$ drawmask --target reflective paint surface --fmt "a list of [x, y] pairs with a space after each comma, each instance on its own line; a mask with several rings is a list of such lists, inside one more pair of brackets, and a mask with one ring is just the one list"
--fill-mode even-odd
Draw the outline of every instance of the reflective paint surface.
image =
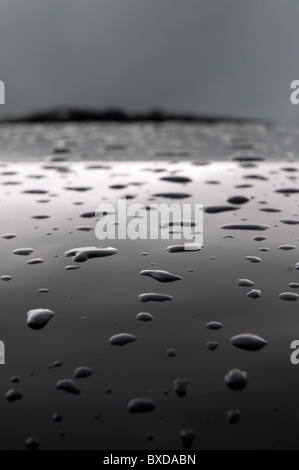
[[[95, 163], [89, 157], [79, 162], [70, 150], [66, 161], [52, 162], [42, 157], [31, 162], [17, 150], [18, 162], [2, 162], [0, 168], [1, 248], [1, 276], [10, 277], [10, 282], [1, 282], [1, 340], [5, 343], [6, 363], [0, 369], [1, 418], [2, 436], [0, 447], [4, 449], [23, 449], [28, 438], [27, 445], [44, 449], [179, 449], [192, 444], [194, 449], [297, 448], [298, 444], [294, 431], [299, 420], [297, 370], [290, 362], [290, 343], [298, 337], [298, 303], [290, 301], [298, 298], [298, 225], [281, 222], [299, 220], [298, 164], [285, 155], [285, 161], [271, 160], [244, 163], [229, 157], [203, 165], [201, 159], [176, 161], [175, 152], [168, 161], [153, 156], [149, 162], [127, 157], [116, 161], [104, 159]], [[97, 220], [93, 213], [100, 202], [116, 203], [118, 197], [131, 194], [135, 204], [165, 203], [165, 199], [152, 194], [188, 193], [189, 199], [173, 201], [177, 203], [200, 203], [207, 207], [227, 206], [229, 200], [238, 205], [238, 210], [204, 213], [204, 248], [198, 251], [167, 251], [173, 240], [113, 240], [104, 246], [113, 248], [113, 256], [87, 257], [83, 264], [64, 256], [76, 247], [102, 247], [93, 230], [77, 230], [88, 217], [88, 227], [95, 227]], [[44, 327], [38, 330], [27, 327], [27, 312], [43, 309], [56, 313]], [[168, 295], [173, 301], [147, 302], [145, 314], [138, 297], [144, 293]], [[16, 150], [21, 143], [24, 129], [1, 127], [2, 155], [5, 135], [14, 135]], [[230, 140], [230, 134], [244, 131], [223, 126], [221, 142]], [[198, 148], [210, 155], [214, 150], [198, 137]], [[32, 128], [31, 139], [43, 138], [42, 126]], [[260, 129], [260, 140], [269, 151], [272, 143]], [[157, 133], [145, 125], [141, 132], [136, 125], [136, 133], [148, 131], [150, 139]], [[86, 137], [97, 129], [84, 125], [81, 131]], [[248, 296], [254, 284], [254, 292], [263, 292], [256, 301]], [[179, 282], [156, 282], [168, 279], [169, 273], [178, 276]], [[209, 138], [217, 132], [215, 128], [206, 126], [205, 133]], [[223, 327], [210, 329], [205, 326], [217, 321]], [[247, 257], [259, 257], [262, 263], [249, 263]], [[50, 126], [45, 132], [55, 140], [55, 133]], [[167, 144], [162, 126], [160, 130], [164, 149]], [[184, 130], [195, 140], [194, 128]], [[260, 225], [269, 227], [263, 232], [255, 231]], [[259, 210], [268, 206], [281, 212]], [[53, 420], [54, 414], [63, 415], [63, 420]], [[182, 227], [177, 225], [166, 229], [180, 231]], [[227, 225], [235, 225], [231, 231], [220, 228]], [[13, 377], [19, 378], [15, 388], [11, 382]], [[27, 263], [31, 260], [44, 260], [37, 263]], [[13, 153], [6, 151], [7, 161]], [[40, 155], [46, 155], [41, 144]], [[266, 245], [271, 251], [260, 251]]]

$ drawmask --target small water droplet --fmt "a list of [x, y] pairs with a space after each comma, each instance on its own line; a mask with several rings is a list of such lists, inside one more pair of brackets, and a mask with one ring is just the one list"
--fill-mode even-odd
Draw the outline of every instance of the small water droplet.
[[13, 402], [22, 398], [23, 397], [23, 393], [22, 390], [18, 389], [13, 389], [8, 390], [5, 396], [5, 397], [9, 402]]
[[219, 345], [219, 342], [214, 341], [211, 341], [207, 342], [207, 348], [211, 351], [216, 351], [214, 350], [218, 349]]
[[261, 297], [262, 294], [260, 290], [254, 289], [252, 290], [251, 291], [247, 293], [247, 296], [253, 299], [257, 299]]
[[179, 378], [174, 381], [174, 390], [179, 397], [183, 397], [186, 396], [187, 392], [187, 388], [188, 382], [185, 378]]
[[279, 297], [281, 300], [290, 301], [297, 301], [299, 297], [299, 295], [295, 293], [288, 292], [284, 292], [279, 295]]
[[236, 424], [240, 421], [241, 417], [241, 412], [238, 410], [229, 410], [227, 413], [229, 423], [232, 424]]
[[212, 321], [214, 322], [210, 322], [206, 324], [206, 328], [210, 329], [211, 330], [218, 330], [223, 328], [223, 325], [219, 322]]

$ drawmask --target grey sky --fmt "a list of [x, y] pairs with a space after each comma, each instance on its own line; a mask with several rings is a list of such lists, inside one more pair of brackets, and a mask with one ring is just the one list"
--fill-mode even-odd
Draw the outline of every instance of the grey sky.
[[123, 107], [129, 110], [146, 110], [159, 107], [166, 110], [185, 111], [207, 114], [272, 118], [280, 120], [299, 121], [299, 107], [290, 104], [290, 82], [299, 78], [299, 1], [295, 0], [0, 0], [0, 78], [6, 84], [6, 105], [0, 105], [0, 116], [64, 105], [101, 108], [110, 106]]

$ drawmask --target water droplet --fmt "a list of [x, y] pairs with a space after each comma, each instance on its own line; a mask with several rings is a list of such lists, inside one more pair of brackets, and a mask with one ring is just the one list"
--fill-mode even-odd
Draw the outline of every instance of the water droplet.
[[280, 245], [278, 248], [282, 250], [288, 251], [296, 249], [296, 246], [292, 245]]
[[42, 288], [38, 290], [39, 293], [44, 294], [48, 294], [49, 293], [49, 289], [45, 288]]
[[91, 218], [95, 217], [95, 211], [89, 211], [91, 212], [86, 212], [81, 214], [80, 217], [85, 218]]
[[228, 201], [229, 203], [234, 204], [244, 204], [249, 202], [250, 200], [250, 199], [244, 196], [234, 196], [228, 199]]
[[225, 377], [225, 381], [228, 387], [234, 391], [238, 391], [242, 390], [246, 387], [248, 383], [248, 379], [247, 372], [239, 370], [240, 369], [231, 369]]
[[142, 302], [146, 302], [153, 301], [160, 302], [169, 301], [173, 300], [173, 297], [169, 295], [156, 293], [143, 293], [138, 296], [138, 300]]
[[185, 429], [180, 431], [180, 436], [183, 443], [184, 448], [186, 449], [190, 449], [192, 446], [195, 436], [195, 431], [192, 429]]
[[77, 378], [84, 378], [92, 375], [93, 373], [93, 371], [88, 367], [83, 366], [76, 368], [74, 371], [74, 377]]
[[145, 312], [141, 312], [137, 314], [136, 318], [137, 320], [146, 322], [151, 321], [153, 320], [153, 316], [149, 313]]
[[12, 280], [12, 277], [9, 275], [3, 275], [2, 277], [1, 275], [1, 280], [8, 282], [8, 281]]
[[82, 187], [79, 186], [75, 187], [67, 187], [64, 189], [71, 191], [82, 192], [86, 192], [91, 190], [93, 188], [89, 187]]
[[142, 270], [140, 273], [141, 275], [146, 276], [152, 277], [154, 279], [161, 282], [171, 282], [179, 280], [183, 279], [182, 278], [181, 276], [170, 273], [166, 271], [160, 270]]
[[173, 349], [168, 349], [166, 352], [167, 357], [172, 358], [176, 357], [176, 351]]
[[135, 342], [137, 339], [137, 337], [131, 334], [127, 333], [122, 333], [112, 336], [109, 340], [109, 344], [112, 345], [122, 346], [128, 343]]
[[63, 365], [62, 361], [58, 360], [56, 361], [54, 361], [49, 367], [49, 369], [61, 367]]
[[154, 410], [155, 408], [155, 404], [153, 400], [144, 398], [136, 398], [131, 400], [128, 404], [128, 410], [132, 413], [139, 413], [150, 412]]
[[155, 197], [161, 198], [176, 199], [182, 199], [191, 197], [191, 195], [186, 193], [168, 192], [164, 193], [159, 193], [152, 195]]
[[70, 266], [66, 266], [65, 269], [67, 271], [71, 271], [80, 269], [80, 266], [76, 266], [68, 265]]
[[76, 262], [84, 262], [91, 258], [111, 256], [117, 254], [118, 250], [114, 248], [110, 247], [82, 247], [80, 248], [75, 248], [65, 253], [66, 258], [67, 257], [73, 257], [72, 260]]
[[252, 280], [244, 279], [239, 279], [238, 282], [238, 286], [245, 287], [250, 287], [254, 285], [254, 282], [250, 281]]
[[214, 341], [211, 341], [207, 342], [207, 348], [211, 351], [215, 351], [219, 346], [219, 342]]
[[299, 220], [291, 219], [281, 219], [280, 222], [287, 225], [297, 225], [299, 224]]
[[260, 337], [256, 335], [248, 333], [249, 334], [243, 334], [235, 336], [231, 339], [232, 344], [237, 347], [248, 351], [258, 351], [265, 347], [268, 344], [267, 341]]
[[261, 208], [258, 210], [266, 213], [280, 213], [281, 211], [281, 210], [273, 208]]
[[177, 394], [178, 396], [182, 397], [186, 396], [187, 392], [187, 388], [188, 382], [185, 378], [179, 378], [174, 381], [174, 390]]
[[63, 380], [59, 380], [56, 384], [56, 389], [58, 390], [62, 390], [72, 394], [76, 394], [77, 395], [81, 393], [81, 391], [75, 383], [70, 379], [61, 379]]
[[220, 227], [221, 229], [232, 230], [240, 230], [259, 231], [263, 231], [269, 229], [269, 226], [265, 225], [253, 224], [227, 224]]
[[265, 236], [257, 236], [252, 239], [255, 241], [256, 241], [260, 242], [265, 240], [268, 238]]
[[231, 211], [239, 210], [240, 208], [241, 207], [231, 206], [209, 206], [204, 209], [204, 212], [208, 214], [216, 214]]
[[290, 283], [289, 286], [291, 288], [299, 288], [299, 284], [297, 283]]
[[12, 254], [23, 256], [27, 256], [33, 253], [35, 251], [31, 248], [19, 248], [21, 249], [17, 249], [12, 252]]
[[44, 260], [40, 258], [35, 258], [37, 259], [34, 259], [27, 261], [27, 264], [30, 265], [42, 264], [44, 261]]
[[279, 297], [281, 300], [290, 301], [297, 301], [299, 297], [299, 295], [295, 293], [288, 292], [284, 292], [279, 295]]
[[48, 323], [54, 315], [54, 314], [55, 313], [50, 310], [46, 309], [39, 308], [41, 309], [30, 310], [27, 314], [27, 325], [31, 328], [37, 330], [44, 328]]
[[166, 177], [161, 177], [160, 180], [175, 183], [188, 183], [192, 181], [190, 178], [182, 176], [164, 176]]
[[284, 188], [280, 189], [274, 191], [277, 193], [282, 194], [295, 194], [299, 193], [299, 189], [295, 188]]
[[18, 389], [11, 389], [9, 390], [8, 390], [5, 396], [5, 397], [9, 402], [13, 402], [22, 398], [23, 397], [23, 393], [22, 390]]
[[45, 220], [50, 218], [50, 216], [46, 215], [36, 215], [31, 217], [32, 219], [41, 220]]
[[260, 263], [262, 261], [259, 257], [253, 256], [246, 256], [246, 260], [247, 260], [253, 263]]
[[4, 239], [8, 240], [16, 238], [18, 236], [15, 234], [3, 234], [1, 237]]
[[211, 330], [218, 330], [223, 328], [223, 325], [219, 322], [217, 322], [213, 321], [215, 322], [210, 322], [206, 324], [206, 328], [210, 329]]
[[238, 410], [229, 410], [227, 413], [229, 423], [232, 424], [236, 424], [240, 421], [241, 417], [241, 412]]
[[61, 422], [63, 419], [63, 415], [61, 413], [57, 413], [57, 412], [53, 414], [53, 418], [52, 418], [54, 422]]
[[14, 376], [11, 378], [11, 382], [14, 383], [19, 383], [20, 382], [20, 378], [18, 376]]
[[261, 297], [262, 294], [260, 290], [254, 289], [252, 290], [251, 291], [247, 293], [247, 296], [253, 299], [257, 299]]
[[48, 192], [47, 190], [33, 189], [31, 190], [27, 190], [23, 191], [23, 194], [36, 195], [47, 194]]
[[92, 226], [77, 226], [76, 229], [77, 231], [88, 232], [93, 231], [94, 229], [94, 227]]
[[175, 245], [167, 247], [167, 251], [170, 253], [188, 252], [197, 251], [201, 251], [202, 247], [201, 245], [198, 245], [194, 243], [191, 243], [187, 244], [187, 243], [183, 245]]

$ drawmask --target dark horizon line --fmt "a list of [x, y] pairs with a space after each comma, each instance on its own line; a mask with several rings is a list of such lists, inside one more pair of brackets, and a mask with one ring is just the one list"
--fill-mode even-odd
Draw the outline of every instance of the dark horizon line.
[[176, 122], [216, 124], [220, 122], [237, 123], [237, 122], [246, 123], [253, 123], [258, 122], [270, 125], [271, 121], [266, 119], [252, 118], [241, 117], [241, 118], [217, 115], [202, 115], [188, 112], [176, 113], [156, 109], [146, 112], [129, 112], [120, 108], [109, 108], [102, 110], [96, 110], [80, 108], [64, 107], [55, 108], [31, 113], [26, 115], [22, 115], [14, 117], [8, 117], [0, 119], [0, 124], [15, 123], [29, 123], [88, 122], [142, 123], [143, 122]]

